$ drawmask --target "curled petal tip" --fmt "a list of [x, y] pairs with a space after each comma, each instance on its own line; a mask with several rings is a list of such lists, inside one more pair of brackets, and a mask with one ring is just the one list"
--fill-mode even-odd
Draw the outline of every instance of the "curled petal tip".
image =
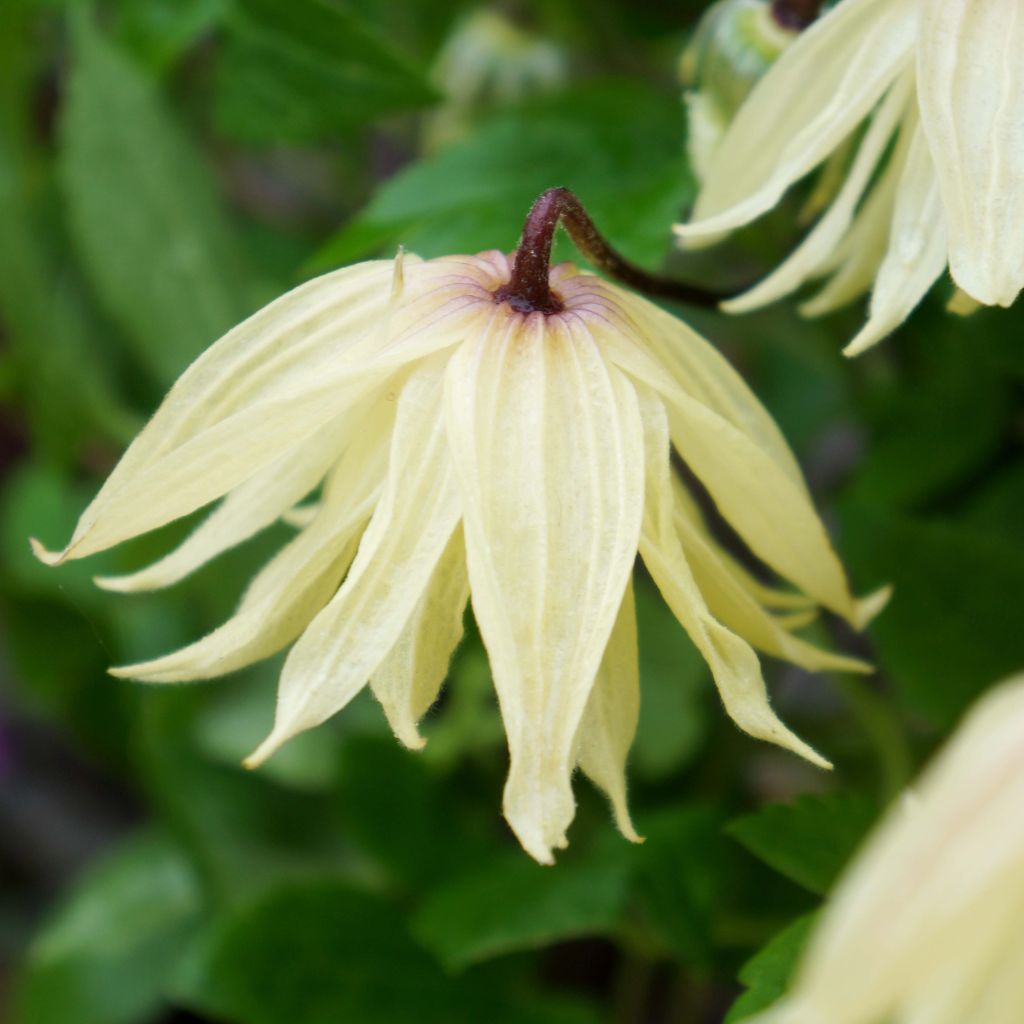
[[47, 548], [35, 537], [29, 537], [29, 543], [32, 551], [35, 557], [41, 562], [49, 566], [55, 566], [59, 565], [66, 559], [68, 552], [67, 548], [60, 551], [53, 551]]
[[268, 736], [257, 748], [254, 752], [244, 759], [242, 763], [245, 768], [251, 770], [258, 768], [264, 763], [290, 738], [289, 734], [275, 729]]
[[399, 740], [407, 749], [415, 751], [421, 751], [427, 746], [427, 738], [421, 735], [415, 726], [408, 726], [395, 729], [395, 735]]
[[874, 592], [854, 603], [851, 624], [858, 630], [863, 630], [886, 606], [891, 598], [894, 588], [888, 584], [881, 587]]
[[97, 587], [111, 592], [126, 593], [134, 592], [137, 588], [130, 584], [131, 576], [108, 576], [98, 575], [92, 577], [92, 581]]

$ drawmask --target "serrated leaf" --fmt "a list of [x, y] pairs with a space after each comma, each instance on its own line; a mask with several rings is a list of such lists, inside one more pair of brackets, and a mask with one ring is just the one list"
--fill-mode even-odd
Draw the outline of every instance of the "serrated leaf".
[[[557, 185], [575, 189], [603, 234], [629, 257], [642, 263], [657, 263], [670, 247], [670, 226], [693, 192], [683, 152], [677, 99], [631, 82], [602, 83], [579, 88], [566, 94], [535, 100], [492, 117], [468, 138], [406, 168], [380, 188], [370, 205], [315, 255], [312, 265], [316, 270], [361, 258], [400, 244], [425, 257], [498, 248], [514, 249], [529, 206], [541, 191]], [[568, 245], [561, 245], [561, 258], [580, 258]]]
[[217, 118], [224, 132], [247, 142], [272, 144], [316, 142], [329, 139], [382, 116], [427, 105], [437, 97], [421, 71], [369, 22], [351, 10], [319, 0], [293, 0], [285, 5], [272, 0], [237, 0], [229, 26], [227, 43], [218, 68], [217, 89]]
[[723, 1024], [737, 1024], [775, 1003], [785, 992], [816, 919], [815, 915], [808, 915], [793, 922], [771, 940], [742, 967], [738, 978], [748, 989], [731, 1007]]
[[615, 862], [560, 864], [557, 870], [538, 866], [517, 851], [429, 893], [414, 919], [414, 932], [449, 968], [458, 969], [489, 958], [581, 936], [612, 933], [619, 921], [625, 901], [628, 867], [623, 856]]
[[61, 119], [59, 167], [72, 231], [84, 270], [110, 314], [123, 329], [138, 359], [162, 385], [171, 382], [204, 348], [251, 310], [255, 293], [247, 261], [218, 198], [210, 172], [142, 73], [92, 26], [81, 9], [73, 21], [73, 63], [67, 100]]
[[726, 831], [757, 857], [788, 878], [817, 894], [825, 894], [877, 816], [877, 808], [870, 798], [853, 794], [829, 794], [822, 796], [804, 796], [788, 804], [770, 804], [753, 813], [737, 818], [728, 824]]
[[201, 919], [201, 898], [196, 878], [182, 854], [161, 835], [145, 835], [130, 841], [82, 880], [46, 928], [36, 937], [16, 986], [13, 1024], [128, 1024], [150, 1018], [162, 1003], [162, 990]]

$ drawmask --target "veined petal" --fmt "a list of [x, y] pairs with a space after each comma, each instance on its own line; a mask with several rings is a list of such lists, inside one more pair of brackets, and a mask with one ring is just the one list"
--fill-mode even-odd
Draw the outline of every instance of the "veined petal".
[[364, 527], [373, 512], [385, 474], [391, 413], [387, 403], [381, 403], [367, 420], [366, 429], [346, 453], [325, 490], [325, 495], [314, 521], [278, 553], [251, 582], [234, 616], [206, 637], [178, 651], [150, 661], [112, 670], [113, 675], [150, 682], [171, 682], [220, 676], [273, 654], [295, 640], [335, 592], [351, 562]]
[[459, 521], [460, 507], [444, 430], [443, 405], [444, 356], [438, 356], [418, 366], [401, 389], [385, 488], [343, 586], [310, 624], [287, 658], [280, 680], [274, 730], [246, 762], [249, 767], [260, 764], [291, 737], [326, 720], [342, 708], [363, 688], [396, 642], [423, 595]]
[[643, 499], [642, 436], [634, 389], [604, 358], [587, 330], [533, 313], [507, 322], [505, 331], [469, 340], [451, 359], [446, 391], [449, 436], [460, 481], [473, 607], [489, 656], [510, 746], [510, 771], [504, 798], [505, 815], [524, 848], [539, 862], [551, 863], [551, 847], [562, 847], [575, 807], [570, 783], [576, 735], [635, 560]]
[[427, 741], [418, 733], [417, 724], [435, 700], [447, 676], [451, 658], [463, 635], [463, 621], [469, 596], [469, 589], [463, 533], [460, 527], [453, 534], [421, 598], [394, 645], [372, 675], [370, 685], [396, 735], [408, 748], [421, 749]]
[[736, 724], [752, 736], [772, 742], [795, 752], [821, 767], [829, 767], [828, 763], [784, 725], [771, 709], [758, 660], [750, 645], [715, 619], [709, 610], [699, 590], [675, 529], [672, 486], [670, 481], [668, 424], [663, 407], [656, 395], [641, 393], [646, 445], [646, 496], [640, 553], [663, 597], [710, 667], [726, 710]]
[[[219, 361], [208, 366], [205, 361], [223, 347], [228, 354], [245, 347], [247, 321], [217, 343], [184, 374], [81, 518], [65, 551], [52, 553], [35, 544], [36, 555], [51, 564], [91, 554], [176, 519], [224, 495], [315, 432], [347, 406], [352, 406], [404, 365], [456, 343], [491, 311], [472, 290], [475, 283], [455, 274], [444, 260], [407, 266], [403, 275], [391, 270], [392, 281], [378, 280], [372, 293], [372, 316], [359, 316], [359, 330], [349, 339], [343, 322], [293, 338], [291, 332], [271, 333], [269, 341], [257, 332], [262, 344], [258, 365], [247, 369], [250, 378], [267, 384], [246, 388], [243, 400], [206, 388], [208, 375], [218, 379], [226, 372]], [[337, 331], [346, 341], [320, 345], [314, 359], [306, 349]], [[277, 351], [294, 344], [295, 350], [283, 369]], [[251, 319], [255, 320], [289, 299], [287, 295]], [[243, 332], [242, 342], [227, 343], [238, 332]]]
[[[365, 430], [362, 413], [355, 410], [335, 420], [231, 492], [195, 531], [171, 553], [146, 568], [125, 576], [94, 578], [98, 585], [111, 591], [130, 592], [162, 588], [177, 582], [225, 551], [245, 541], [287, 513], [320, 482], [358, 430]], [[315, 516], [311, 513], [301, 525], [309, 525]]]
[[921, 300], [946, 267], [947, 255], [946, 231], [936, 174], [920, 124], [914, 127], [897, 190], [887, 252], [876, 275], [867, 322], [843, 351], [849, 356], [859, 354], [876, 344], [902, 323]]
[[687, 240], [735, 229], [773, 207], [787, 188], [821, 162], [867, 114], [910, 59], [918, 22], [918, 0], [844, 0], [800, 35], [764, 75], [740, 109], [715, 152], [689, 224], [677, 226], [677, 233]]
[[638, 724], [640, 701], [639, 664], [635, 603], [632, 582], [629, 582], [583, 715], [577, 736], [577, 760], [584, 773], [608, 795], [620, 833], [633, 842], [642, 842], [631, 822], [627, 802], [626, 763]]
[[674, 523], [697, 585], [712, 615], [724, 625], [760, 650], [812, 671], [831, 670], [854, 672], [870, 672], [872, 667], [860, 660], [823, 650], [791, 634], [780, 619], [772, 615], [759, 603], [726, 561], [705, 538], [702, 524], [692, 518], [692, 506], [681, 482], [673, 478], [674, 504]]
[[1000, 0], [924, 0], [918, 49], [918, 85], [921, 116], [938, 178], [948, 235], [950, 271], [958, 286], [983, 304], [1010, 306], [1024, 285], [1024, 118], [1020, 117], [1024, 106], [1024, 12], [1019, 2]]
[[714, 499], [716, 506], [759, 559], [788, 581], [859, 628], [866, 623], [866, 612], [877, 612], [873, 598], [860, 603], [851, 596], [841, 564], [835, 554], [805, 486], [798, 485], [787, 472], [749, 436], [709, 408], [697, 402], [682, 390], [663, 381], [654, 383], [668, 412], [674, 446]]
[[910, 100], [913, 77], [906, 71], [891, 88], [874, 116], [838, 193], [829, 208], [793, 253], [770, 274], [747, 292], [721, 304], [724, 310], [731, 313], [747, 312], [777, 300], [797, 289], [808, 279], [818, 273], [850, 228], [856, 209]]
[[[774, 420], [725, 357], [712, 345], [684, 323], [645, 299], [619, 290], [607, 297], [609, 322], [598, 329], [602, 344], [610, 359], [630, 376], [656, 389], [663, 387], [667, 372], [677, 387], [702, 404], [707, 406], [753, 438], [798, 487], [805, 487], [797, 461]], [[627, 333], [642, 340], [642, 344], [627, 344], [622, 338]], [[607, 292], [609, 286], [602, 283], [588, 285], [597, 293]], [[619, 327], [619, 321], [629, 326], [626, 332]]]

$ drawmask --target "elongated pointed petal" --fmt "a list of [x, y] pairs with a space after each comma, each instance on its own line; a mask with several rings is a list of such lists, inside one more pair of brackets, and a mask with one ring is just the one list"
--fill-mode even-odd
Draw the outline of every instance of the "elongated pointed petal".
[[715, 152], [690, 223], [676, 227], [681, 238], [692, 239], [735, 229], [772, 208], [788, 187], [820, 163], [869, 112], [911, 56], [918, 21], [918, 0], [845, 0], [801, 34], [761, 79], [740, 109]]
[[469, 596], [464, 539], [461, 529], [456, 529], [420, 600], [396, 642], [371, 677], [370, 685], [396, 735], [408, 748], [421, 749], [426, 741], [417, 730], [417, 723], [435, 701], [447, 676], [451, 658], [462, 637], [464, 617]]
[[821, 767], [830, 767], [826, 761], [784, 725], [771, 709], [757, 657], [749, 644], [718, 622], [711, 614], [699, 590], [675, 529], [672, 488], [670, 479], [668, 423], [659, 399], [650, 394], [641, 397], [646, 439], [646, 499], [640, 553], [663, 597], [710, 667], [726, 710], [736, 724], [751, 735], [789, 749]]
[[848, 356], [860, 354], [884, 338], [903, 322], [946, 268], [947, 254], [946, 232], [936, 174], [922, 129], [919, 124], [914, 130], [896, 194], [888, 250], [875, 278], [867, 322], [843, 351]]
[[782, 620], [766, 611], [708, 539], [700, 523], [692, 518], [692, 505], [684, 494], [681, 482], [673, 480], [674, 502], [674, 524], [692, 571], [695, 582], [714, 617], [757, 649], [812, 671], [829, 670], [856, 672], [871, 672], [871, 666], [860, 660], [833, 653], [815, 646], [791, 634]]
[[[227, 496], [219, 507], [175, 550], [155, 563], [132, 574], [116, 577], [97, 577], [94, 581], [100, 586], [111, 591], [130, 592], [162, 588], [177, 582], [225, 551], [243, 542], [273, 523], [316, 486], [339, 457], [357, 429], [366, 428], [355, 421], [361, 417], [357, 414], [333, 420], [293, 451], [289, 451]], [[311, 514], [303, 525], [307, 525], [314, 519]]]
[[1024, 118], [1020, 117], [1024, 106], [1024, 11], [1019, 3], [1002, 0], [924, 0], [918, 51], [919, 99], [922, 121], [936, 169], [948, 233], [950, 270], [955, 281], [966, 292], [983, 304], [1010, 306], [1024, 285]]
[[336, 590], [354, 555], [362, 530], [372, 514], [385, 475], [390, 411], [384, 402], [366, 422], [367, 430], [346, 454], [328, 486], [318, 517], [266, 565], [250, 584], [234, 616], [211, 634], [180, 650], [150, 661], [112, 670], [113, 675], [150, 682], [174, 682], [223, 675], [277, 652], [298, 637]]
[[756, 1021], [760, 1024], [819, 1020], [847, 1024], [889, 1019], [924, 1024], [1011, 1022], [1019, 1019], [1020, 999], [1001, 1005], [998, 998], [1020, 995], [1024, 986], [1024, 945], [1020, 937], [1020, 914], [1024, 899], [1020, 870], [1024, 860], [1024, 702], [1024, 677], [1017, 676], [983, 698], [914, 788], [912, 802], [895, 804], [842, 878], [811, 941], [789, 1000]]
[[768, 276], [747, 292], [722, 304], [724, 310], [731, 313], [743, 313], [775, 301], [796, 290], [807, 280], [818, 273], [849, 230], [859, 203], [894, 133], [911, 97], [912, 76], [906, 71], [899, 81], [892, 87], [873, 118], [839, 191], [829, 208], [793, 253]]
[[534, 313], [496, 336], [471, 338], [452, 358], [446, 391], [449, 434], [463, 496], [468, 564], [474, 611], [488, 651], [509, 742], [511, 763], [504, 801], [505, 815], [523, 846], [538, 862], [551, 863], [551, 847], [562, 847], [575, 807], [570, 783], [575, 738], [635, 560], [642, 504], [642, 438], [634, 390], [620, 373], [608, 365], [588, 332]]
[[245, 764], [257, 766], [292, 736], [324, 721], [340, 710], [361, 690], [395, 644], [422, 597], [459, 521], [460, 507], [445, 436], [442, 405], [444, 370], [443, 356], [422, 363], [402, 387], [391, 448], [386, 486], [344, 584], [308, 627], [287, 658], [280, 681], [274, 729]]
[[631, 581], [627, 587], [580, 725], [577, 740], [577, 762], [586, 775], [608, 795], [620, 833], [633, 842], [642, 842], [630, 818], [627, 800], [626, 763], [638, 724], [640, 701], [639, 664], [635, 603]]

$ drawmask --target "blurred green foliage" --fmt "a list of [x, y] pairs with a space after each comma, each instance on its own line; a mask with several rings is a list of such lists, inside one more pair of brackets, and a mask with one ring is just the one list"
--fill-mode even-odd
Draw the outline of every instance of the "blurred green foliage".
[[[9, 988], [12, 1024], [126, 1024], [193, 1019], [256, 1024], [527, 1022], [544, 1024], [739, 1021], [781, 993], [820, 899], [888, 798], [980, 692], [1024, 661], [1018, 610], [1024, 583], [1023, 365], [1018, 312], [983, 312], [967, 322], [945, 315], [940, 293], [893, 340], [853, 364], [838, 354], [861, 311], [803, 323], [787, 305], [740, 319], [682, 310], [735, 361], [790, 436], [860, 590], [893, 580], [895, 599], [863, 643], [824, 623], [835, 641], [875, 658], [880, 672], [868, 681], [808, 677], [768, 666], [780, 713], [838, 766], [829, 778], [741, 735], [721, 715], [705, 666], [645, 579], [638, 580], [643, 704], [632, 764], [632, 802], [645, 845], [633, 848], [614, 832], [602, 799], [579, 780], [580, 814], [556, 869], [538, 868], [521, 853], [500, 819], [504, 743], [480, 641], [472, 632], [457, 657], [422, 756], [399, 749], [369, 696], [253, 774], [238, 763], [270, 724], [277, 661], [210, 685], [150, 689], [106, 677], [105, 667], [161, 652], [209, 630], [229, 613], [247, 578], [287, 533], [272, 530], [169, 592], [130, 598], [96, 591], [91, 575], [132, 569], [169, 548], [188, 523], [53, 573], [30, 558], [27, 536], [59, 542], [132, 435], [186, 363], [242, 315], [317, 270], [407, 247], [423, 255], [513, 247], [528, 203], [546, 186], [573, 186], [601, 228], [628, 256], [655, 267], [669, 254], [669, 227], [693, 198], [674, 64], [704, 4], [553, 0], [508, 5], [520, 23], [562, 48], [568, 76], [564, 90], [475, 108], [460, 137], [435, 151], [425, 129], [450, 100], [429, 69], [469, 3], [354, 0], [114, 0], [68, 4], [10, 0], [0, 5], [0, 386], [4, 402], [0, 539], [4, 690], [0, 711], [0, 958], [19, 962]], [[675, 271], [730, 282], [764, 271], [794, 238], [773, 219], [712, 254], [672, 259]], [[91, 799], [121, 809], [83, 854], [57, 861], [89, 819]], [[57, 824], [36, 831], [23, 823], [56, 800]]]

